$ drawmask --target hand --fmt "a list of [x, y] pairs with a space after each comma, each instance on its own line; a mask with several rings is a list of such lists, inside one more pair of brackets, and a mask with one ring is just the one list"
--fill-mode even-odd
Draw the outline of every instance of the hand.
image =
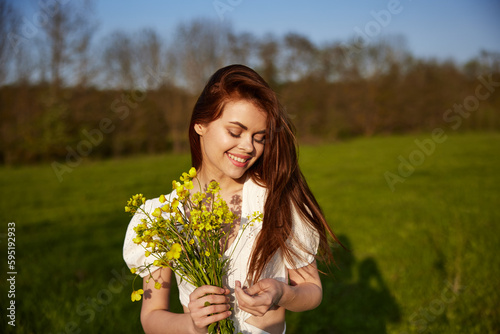
[[241, 288], [241, 281], [236, 281], [235, 292], [239, 307], [243, 310], [255, 316], [263, 316], [271, 309], [275, 308], [279, 303], [284, 292], [284, 284], [274, 279], [266, 279], [259, 281], [254, 285], [249, 288]]
[[231, 315], [228, 294], [231, 292], [227, 289], [214, 286], [205, 285], [196, 289], [191, 293], [188, 307], [195, 331], [201, 333], [206, 333], [208, 325], [226, 318]]

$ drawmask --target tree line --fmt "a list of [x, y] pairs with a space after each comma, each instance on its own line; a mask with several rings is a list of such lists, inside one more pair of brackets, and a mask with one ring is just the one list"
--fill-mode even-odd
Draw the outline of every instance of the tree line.
[[478, 50], [478, 55], [464, 64], [458, 64], [452, 60], [420, 59], [409, 53], [404, 36], [384, 36], [368, 41], [357, 38], [315, 44], [307, 36], [293, 32], [279, 36], [268, 34], [261, 36], [235, 31], [228, 21], [201, 19], [181, 23], [165, 36], [150, 28], [135, 32], [115, 31], [100, 37], [91, 1], [71, 2], [64, 0], [40, 1], [38, 9], [32, 17], [26, 17], [8, 0], [0, 0], [0, 160], [4, 165], [66, 159], [68, 155], [91, 156], [96, 158], [171, 151], [181, 152], [188, 149], [187, 127], [191, 110], [208, 77], [218, 68], [233, 63], [245, 64], [257, 70], [276, 91], [297, 129], [299, 140], [303, 142], [331, 141], [357, 136], [367, 136], [426, 131], [445, 126], [455, 131], [481, 130], [496, 131], [500, 130], [500, 57], [498, 53]]

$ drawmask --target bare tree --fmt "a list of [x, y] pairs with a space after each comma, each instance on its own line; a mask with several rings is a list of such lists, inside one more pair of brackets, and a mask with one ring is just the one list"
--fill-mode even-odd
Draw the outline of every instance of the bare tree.
[[185, 86], [191, 91], [196, 92], [201, 90], [212, 73], [219, 68], [227, 64], [229, 51], [228, 36], [231, 32], [231, 26], [227, 23], [205, 19], [199, 19], [186, 23], [180, 24], [175, 32], [174, 44], [169, 47], [169, 56], [174, 57], [180, 71], [179, 75], [183, 78]]
[[103, 60], [104, 66], [103, 70], [105, 77], [105, 83], [106, 85], [120, 89], [131, 89], [137, 84], [137, 65], [136, 56], [137, 48], [136, 44], [129, 34], [121, 31], [117, 31], [109, 35], [102, 44], [104, 45], [104, 51]]
[[[87, 51], [89, 47], [93, 32], [91, 16], [91, 4], [90, 0], [78, 3], [72, 2], [64, 3], [54, 2], [52, 7], [41, 7], [44, 3], [40, 2], [40, 11], [49, 17], [41, 26], [41, 30], [43, 31], [47, 49], [50, 79], [53, 88], [59, 89], [65, 81], [72, 80], [70, 79], [72, 68], [78, 58], [74, 55], [81, 55], [79, 60], [88, 61], [88, 57], [82, 57]], [[78, 81], [86, 81], [81, 74]]]
[[247, 32], [239, 33], [230, 32], [228, 35], [229, 49], [229, 61], [232, 63], [236, 63], [243, 64], [251, 66], [256, 60], [256, 52], [255, 52], [258, 42], [256, 38], [253, 34]]
[[259, 65], [260, 72], [264, 78], [269, 83], [271, 87], [276, 87], [279, 80], [279, 67], [278, 62], [280, 49], [278, 40], [275, 36], [268, 34], [260, 41], [259, 46], [258, 54], [260, 66]]
[[164, 62], [163, 55], [164, 47], [163, 42], [155, 30], [149, 29], [145, 29], [140, 31], [136, 38], [138, 50], [137, 51], [138, 56], [137, 60], [139, 64], [139, 86], [144, 89], [154, 89], [159, 87], [167, 82], [169, 74], [163, 63]]
[[11, 4], [6, 0], [0, 0], [0, 36], [3, 36], [0, 39], [0, 85], [5, 82], [7, 76], [10, 63], [19, 47], [19, 43], [17, 31], [19, 27], [18, 23], [19, 14]]
[[286, 81], [293, 81], [315, 74], [318, 64], [318, 51], [314, 45], [306, 36], [295, 33], [290, 33], [284, 36], [284, 58], [283, 73]]
[[74, 45], [74, 50], [72, 59], [74, 64], [74, 69], [75, 75], [74, 84], [79, 87], [86, 87], [92, 83], [98, 72], [98, 63], [92, 60], [93, 56], [92, 43], [98, 27], [97, 22], [89, 16], [94, 12], [93, 3], [86, 1], [84, 10], [88, 13], [88, 16], [84, 15], [80, 18], [82, 25], [79, 33], [79, 37], [75, 38]]

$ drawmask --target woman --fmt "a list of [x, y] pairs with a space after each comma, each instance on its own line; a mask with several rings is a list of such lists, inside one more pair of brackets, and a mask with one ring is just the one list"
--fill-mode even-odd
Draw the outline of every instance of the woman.
[[[192, 162], [202, 186], [213, 180], [219, 181], [222, 197], [239, 216], [246, 217], [256, 210], [264, 213], [263, 221], [241, 229], [246, 222], [245, 218], [237, 222], [229, 233], [228, 248], [232, 255], [226, 288], [207, 286], [196, 288], [178, 278], [180, 299], [185, 314], [169, 313], [169, 299], [172, 274], [170, 268], [159, 268], [151, 275], [163, 284], [160, 290], [153, 289], [154, 281], [144, 277], [144, 298], [141, 311], [141, 321], [146, 333], [206, 333], [208, 324], [232, 316], [237, 330], [246, 333], [285, 333], [285, 309], [297, 312], [313, 309], [321, 303], [322, 288], [315, 259], [318, 252], [330, 259], [327, 235], [336, 238], [327, 223], [298, 166], [295, 137], [290, 123], [275, 94], [264, 80], [254, 70], [242, 65], [232, 65], [219, 70], [211, 77], [194, 107], [189, 129]], [[145, 264], [144, 249], [132, 243], [133, 227], [140, 222], [141, 214], [136, 214], [129, 225], [124, 248], [124, 258], [130, 268]], [[144, 206], [149, 213], [161, 205], [158, 200], [149, 200]], [[232, 242], [241, 237], [237, 243]]]

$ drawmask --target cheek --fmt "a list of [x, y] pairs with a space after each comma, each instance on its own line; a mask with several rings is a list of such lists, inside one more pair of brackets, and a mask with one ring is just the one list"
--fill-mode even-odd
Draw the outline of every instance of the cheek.
[[219, 148], [223, 151], [227, 151], [235, 147], [236, 145], [234, 139], [230, 138], [227, 137], [229, 136], [219, 136], [216, 141]]
[[263, 154], [265, 146], [263, 145], [258, 145], [261, 147], [256, 147], [256, 157], [257, 159], [261, 157]]
[[215, 131], [211, 131], [211, 132], [206, 134], [204, 140], [205, 138], [205, 143], [206, 147], [208, 147], [210, 151], [214, 151], [224, 152], [230, 149], [235, 146], [234, 141], [232, 138], [228, 138], [228, 136], [221, 132], [222, 133], [216, 133]]

